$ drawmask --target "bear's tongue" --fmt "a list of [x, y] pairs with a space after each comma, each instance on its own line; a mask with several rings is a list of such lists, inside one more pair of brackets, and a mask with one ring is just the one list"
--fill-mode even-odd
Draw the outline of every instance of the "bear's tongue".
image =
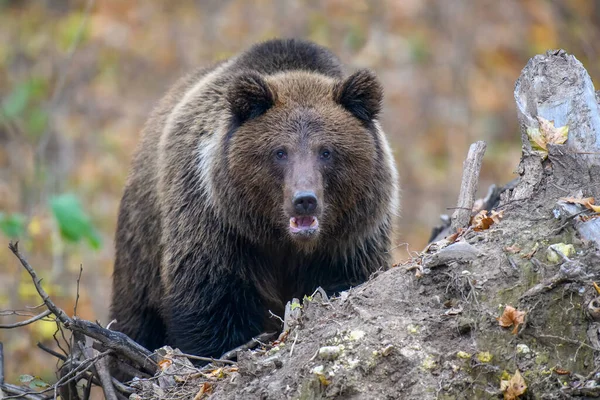
[[318, 226], [318, 221], [316, 217], [310, 216], [300, 216], [298, 217], [294, 217], [290, 218], [290, 229], [294, 232], [298, 232], [307, 230], [312, 229], [316, 229]]

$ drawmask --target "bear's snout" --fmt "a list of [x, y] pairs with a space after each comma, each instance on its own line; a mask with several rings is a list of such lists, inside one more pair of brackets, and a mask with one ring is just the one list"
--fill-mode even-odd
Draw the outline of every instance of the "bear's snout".
[[314, 213], [317, 207], [318, 203], [317, 197], [314, 192], [310, 191], [300, 191], [295, 193], [292, 201], [293, 203], [294, 209], [298, 214], [302, 215], [306, 215]]
[[292, 201], [293, 215], [289, 221], [289, 229], [291, 234], [295, 237], [303, 240], [311, 238], [315, 238], [319, 230], [319, 221], [317, 216], [319, 209], [318, 198], [314, 191], [310, 190], [298, 190], [293, 194]]

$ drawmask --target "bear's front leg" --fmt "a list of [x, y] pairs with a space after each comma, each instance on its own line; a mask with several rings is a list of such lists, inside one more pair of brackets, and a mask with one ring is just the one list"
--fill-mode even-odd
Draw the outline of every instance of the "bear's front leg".
[[215, 275], [213, 270], [211, 275], [207, 274], [201, 279], [174, 280], [167, 300], [167, 311], [168, 325], [167, 329], [168, 341], [185, 353], [201, 356], [218, 358], [224, 353], [247, 342], [262, 332], [265, 319], [265, 308], [257, 290], [252, 284], [234, 272]]

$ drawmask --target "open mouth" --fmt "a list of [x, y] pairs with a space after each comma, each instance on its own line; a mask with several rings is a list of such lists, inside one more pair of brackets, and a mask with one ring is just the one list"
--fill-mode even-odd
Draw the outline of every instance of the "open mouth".
[[290, 217], [289, 228], [291, 233], [298, 235], [311, 235], [317, 232], [319, 225], [317, 217], [313, 216], [300, 216], [296, 217]]

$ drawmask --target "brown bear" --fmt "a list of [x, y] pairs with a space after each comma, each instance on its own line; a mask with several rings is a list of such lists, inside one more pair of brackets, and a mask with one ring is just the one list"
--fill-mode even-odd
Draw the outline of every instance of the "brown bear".
[[116, 238], [116, 255], [111, 312], [116, 328], [151, 350], [167, 344], [192, 354], [216, 358], [260, 333], [278, 328], [277, 319], [271, 318], [269, 311], [281, 316], [287, 301], [313, 292], [319, 285], [332, 294], [364, 282], [373, 272], [388, 267], [394, 218], [399, 208], [397, 173], [390, 147], [378, 121], [384, 91], [373, 73], [364, 69], [344, 78], [340, 61], [328, 49], [306, 41], [290, 39], [268, 41], [254, 46], [239, 55], [184, 78], [161, 101], [148, 120], [133, 162], [120, 208]]

